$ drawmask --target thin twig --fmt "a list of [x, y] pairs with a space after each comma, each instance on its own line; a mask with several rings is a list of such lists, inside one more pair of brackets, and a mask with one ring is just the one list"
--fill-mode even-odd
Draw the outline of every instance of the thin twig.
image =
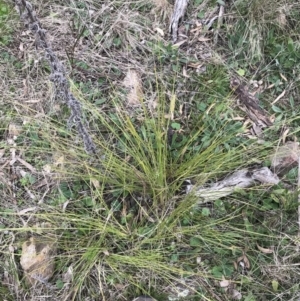
[[224, 8], [224, 5], [220, 5], [220, 8], [218, 18], [217, 27], [214, 33], [214, 44], [216, 45], [218, 41], [219, 32], [221, 27], [223, 23]]

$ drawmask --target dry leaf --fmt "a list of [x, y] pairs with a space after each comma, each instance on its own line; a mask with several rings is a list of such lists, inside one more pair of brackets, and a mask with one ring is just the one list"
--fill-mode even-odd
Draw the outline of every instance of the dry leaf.
[[169, 12], [171, 8], [171, 4], [166, 0], [152, 0], [153, 4], [155, 5], [157, 9], [159, 9]]
[[32, 228], [32, 229], [34, 232], [35, 233], [41, 235], [45, 233], [49, 233], [49, 231], [54, 229], [52, 224], [51, 224], [48, 222], [42, 222], [41, 225], [38, 221]]
[[58, 166], [63, 166], [64, 164], [64, 155], [63, 155], [59, 157], [55, 155], [54, 156], [54, 161], [53, 165], [57, 167]]
[[237, 270], [238, 270], [238, 266], [237, 262], [234, 261], [233, 263], [234, 265], [234, 269]]
[[[156, 299], [149, 297], [145, 296], [142, 296], [138, 297], [131, 301], [156, 301]], [[167, 298], [170, 300], [176, 300], [179, 298], [174, 297], [176, 298], [174, 298], [170, 296], [170, 297]]]
[[185, 40], [182, 40], [172, 45], [174, 46], [171, 47], [175, 48], [178, 48], [186, 42], [187, 42], [187, 39], [183, 39]]
[[10, 122], [8, 129], [8, 133], [10, 137], [18, 137], [22, 130], [23, 129], [19, 126], [15, 124], [11, 123]]
[[277, 19], [278, 24], [282, 26], [283, 27], [285, 27], [287, 23], [286, 12], [285, 14], [284, 9], [281, 8], [279, 11], [279, 12], [276, 19]]
[[142, 89], [141, 78], [139, 74], [135, 70], [131, 69], [129, 69], [123, 82], [124, 87], [128, 89], [127, 99], [127, 103], [129, 106], [133, 106], [140, 105], [143, 97], [143, 93]]
[[4, 156], [5, 150], [6, 149], [0, 149], [0, 159]]
[[53, 276], [54, 270], [54, 256], [56, 253], [56, 248], [54, 240], [37, 241], [33, 236], [28, 241], [24, 242], [22, 246], [22, 252], [20, 260], [20, 263], [24, 271], [25, 278], [27, 283], [32, 286], [36, 285], [38, 283], [45, 283]]
[[231, 282], [232, 281], [228, 280], [225, 279], [219, 282], [220, 286], [220, 287], [224, 288], [229, 286]]
[[163, 38], [164, 34], [163, 30], [157, 27], [156, 29], [155, 27], [155, 29]]
[[90, 179], [92, 180], [90, 180], [93, 185], [96, 189], [100, 188], [100, 183], [97, 179], [93, 178]]
[[287, 82], [287, 78], [282, 74], [280, 73], [281, 78], [286, 82]]
[[35, 167], [34, 167], [30, 164], [24, 160], [19, 157], [16, 157], [16, 158], [19, 162], [33, 173], [37, 172], [36, 171]]
[[51, 169], [52, 169], [50, 164], [47, 164], [43, 166], [43, 171], [48, 174], [51, 173]]
[[198, 41], [203, 42], [211, 40], [210, 38], [207, 38], [203, 36], [202, 36], [198, 38]]
[[63, 282], [67, 283], [71, 283], [73, 278], [73, 269], [71, 265], [70, 268], [69, 266], [67, 272], [63, 274], [62, 278]]
[[20, 168], [19, 172], [23, 179], [24, 178], [28, 175], [26, 174], [28, 174], [25, 170], [21, 169]]
[[186, 67], [183, 67], [182, 73], [183, 71], [183, 76], [189, 78], [189, 76], [188, 76]]
[[[241, 256], [237, 259], [237, 262], [240, 266], [243, 265], [245, 268], [250, 269], [250, 266], [251, 268], [250, 262], [245, 254]], [[243, 264], [241, 264], [242, 262]]]
[[153, 98], [148, 101], [148, 107], [151, 111], [156, 109], [158, 105], [158, 98], [156, 97]]
[[246, 275], [251, 266], [249, 260], [245, 254], [244, 254], [238, 258], [234, 264], [235, 269], [240, 271], [243, 275]]
[[197, 62], [199, 63], [189, 63], [188, 66], [196, 69], [200, 68], [203, 64], [204, 63]]
[[176, 95], [174, 94], [172, 94], [170, 100], [170, 119], [173, 120], [174, 118], [175, 105], [176, 101]]
[[120, 283], [117, 283], [114, 285], [117, 290], [124, 290], [126, 286]]
[[41, 99], [33, 99], [25, 101], [25, 103], [29, 103], [33, 104], [41, 102]]
[[271, 104], [273, 105], [277, 102], [285, 95], [286, 91], [285, 89]]
[[265, 254], [269, 254], [273, 253], [273, 250], [271, 249], [269, 249], [261, 247], [257, 244], [258, 249], [263, 253]]
[[289, 128], [288, 128], [283, 132], [282, 137], [283, 138], [281, 138], [283, 143], [285, 144], [286, 143], [286, 139], [289, 132], [290, 132]]
[[232, 298], [235, 300], [241, 300], [242, 299], [242, 295], [239, 291], [235, 290], [233, 290], [232, 294]]
[[62, 212], [65, 212], [68, 205], [70, 201], [71, 200], [68, 200], [64, 202], [62, 208]]
[[255, 135], [255, 136], [259, 137], [263, 137], [263, 132], [261, 128], [262, 127], [260, 127], [255, 123], [253, 121], [253, 125], [252, 128]]
[[29, 212], [34, 211], [38, 208], [36, 207], [29, 207], [31, 208], [27, 208], [22, 210], [18, 212], [18, 215], [21, 215], [19, 216], [27, 214]]

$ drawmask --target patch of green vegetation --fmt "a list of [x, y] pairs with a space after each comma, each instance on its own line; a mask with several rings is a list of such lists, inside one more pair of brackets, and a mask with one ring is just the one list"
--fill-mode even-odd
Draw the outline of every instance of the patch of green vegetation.
[[8, 45], [12, 40], [13, 29], [14, 27], [10, 25], [15, 17], [13, 9], [7, 2], [8, 1], [3, 1], [1, 0], [0, 3], [0, 45]]
[[[231, 58], [241, 65], [248, 64], [249, 66], [259, 64], [264, 60], [264, 66], [268, 67], [271, 60], [275, 62], [278, 67], [283, 67], [296, 61], [299, 57], [295, 51], [295, 41], [297, 40], [296, 29], [300, 27], [299, 18], [292, 18], [293, 10], [284, 10], [284, 5], [281, 1], [275, 2], [266, 0], [264, 1], [255, 1], [248, 4], [244, 1], [240, 1], [235, 4], [239, 16], [234, 25], [228, 31], [228, 46], [232, 53]], [[284, 57], [287, 53], [289, 54]]]
[[[62, 183], [56, 193], [52, 197], [51, 210], [67, 202], [67, 208], [64, 214], [56, 215], [47, 215], [47, 219], [60, 228], [61, 234], [60, 244], [63, 252], [69, 252], [73, 254], [63, 263], [65, 267], [75, 263], [74, 275], [82, 275], [75, 279], [74, 285], [82, 287], [82, 295], [86, 288], [90, 294], [97, 294], [92, 275], [96, 273], [103, 281], [100, 271], [104, 268], [109, 287], [128, 284], [126, 295], [130, 296], [145, 293], [151, 293], [148, 288], [157, 276], [166, 285], [174, 281], [176, 273], [187, 279], [204, 275], [209, 279], [222, 279], [222, 275], [230, 278], [235, 273], [231, 261], [246, 248], [245, 232], [249, 237], [261, 234], [245, 229], [238, 232], [229, 228], [225, 221], [234, 219], [243, 210], [233, 211], [230, 202], [217, 202], [213, 212], [208, 208], [199, 209], [196, 205], [198, 199], [190, 195], [178, 195], [177, 192], [185, 179], [192, 178], [199, 183], [211, 181], [220, 175], [243, 165], [245, 156], [255, 151], [258, 158], [258, 148], [246, 150], [237, 140], [242, 131], [241, 123], [230, 120], [230, 108], [224, 101], [208, 110], [197, 111], [197, 118], [193, 115], [190, 126], [191, 130], [180, 133], [180, 129], [166, 116], [175, 114], [177, 106], [169, 105], [162, 91], [159, 100], [156, 115], [152, 116], [143, 107], [143, 118], [138, 119], [127, 116], [125, 108], [111, 112], [99, 112], [84, 98], [79, 90], [73, 90], [89, 111], [94, 128], [101, 127], [101, 131], [97, 130], [97, 145], [101, 158], [95, 167], [87, 163], [80, 164], [79, 148], [76, 152], [67, 152], [71, 144], [59, 144], [52, 136], [46, 136], [49, 144], [67, 159], [64, 163], [64, 171], [69, 180]], [[203, 265], [198, 272], [196, 259], [200, 255], [203, 259]], [[175, 131], [171, 140], [168, 139], [168, 128], [173, 125]], [[217, 76], [211, 84], [212, 92], [218, 88]], [[115, 99], [114, 108], [122, 108], [122, 103]], [[144, 275], [144, 284], [140, 279], [140, 272]], [[36, 155], [44, 150], [35, 148]], [[208, 294], [198, 292], [199, 297]], [[210, 266], [209, 271], [205, 271], [205, 266]], [[211, 257], [211, 251], [218, 255]]]
[[[21, 70], [22, 66], [23, 66], [21, 61], [15, 56], [9, 52], [7, 51], [3, 51], [0, 53], [1, 61], [8, 66], [11, 65], [17, 70]], [[13, 86], [9, 89], [11, 89], [13, 93], [14, 86], [13, 88]]]

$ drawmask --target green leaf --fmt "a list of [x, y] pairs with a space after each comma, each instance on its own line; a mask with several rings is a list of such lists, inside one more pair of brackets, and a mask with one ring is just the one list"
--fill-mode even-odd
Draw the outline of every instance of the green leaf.
[[223, 274], [223, 268], [220, 266], [214, 266], [211, 271], [212, 275], [217, 278], [222, 278]]
[[291, 95], [289, 99], [291, 107], [294, 108], [294, 103], [295, 105], [294, 100], [293, 95], [292, 97]]
[[203, 102], [201, 102], [197, 104], [197, 107], [199, 111], [204, 112], [207, 108], [207, 104]]
[[286, 191], [285, 189], [277, 189], [272, 191], [274, 192], [272, 193], [279, 195], [283, 195], [287, 192]]
[[240, 76], [244, 76], [245, 74], [245, 70], [243, 69], [238, 69], [237, 72]]
[[278, 287], [279, 285], [278, 281], [274, 280], [272, 280], [272, 287], [274, 292], [277, 292], [278, 291]]
[[274, 105], [273, 104], [272, 109], [273, 111], [277, 113], [282, 113], [282, 110], [278, 107]]
[[111, 209], [114, 211], [119, 211], [121, 209], [122, 205], [118, 200], [114, 200], [111, 205]]
[[172, 262], [177, 262], [178, 260], [178, 254], [172, 254], [171, 259]]
[[225, 2], [222, 0], [217, 0], [217, 3], [222, 6], [225, 6]]
[[203, 215], [201, 216], [209, 216], [210, 215], [210, 211], [209, 208], [202, 208], [201, 214]]
[[200, 239], [196, 237], [192, 237], [190, 240], [190, 246], [194, 247], [199, 246], [203, 245], [202, 244], [201, 240]]
[[84, 205], [87, 207], [93, 207], [94, 203], [92, 198], [90, 197], [84, 197], [86, 198], [82, 198], [84, 199], [82, 200]]
[[244, 236], [239, 234], [236, 232], [226, 232], [225, 231], [224, 236], [226, 236], [226, 238], [243, 238]]
[[200, 11], [197, 15], [197, 16], [199, 19], [203, 19], [205, 16], [205, 12], [204, 11]]
[[172, 128], [176, 130], [179, 130], [181, 126], [179, 123], [173, 122], [171, 125]]
[[64, 286], [64, 282], [60, 279], [59, 278], [56, 282], [56, 286], [58, 289], [62, 289]]
[[245, 297], [244, 301], [256, 301], [256, 298], [251, 294], [253, 293], [250, 293]]
[[3, 14], [7, 14], [8, 10], [9, 9], [5, 6], [2, 6], [1, 9], [1, 11]]
[[113, 42], [114, 46], [116, 46], [117, 47], [121, 45], [121, 39], [119, 38], [114, 38]]
[[288, 40], [288, 48], [289, 52], [294, 52], [294, 43], [292, 39], [290, 37]]
[[99, 98], [101, 99], [96, 99], [95, 102], [96, 105], [100, 105], [106, 102], [108, 100], [105, 98]]

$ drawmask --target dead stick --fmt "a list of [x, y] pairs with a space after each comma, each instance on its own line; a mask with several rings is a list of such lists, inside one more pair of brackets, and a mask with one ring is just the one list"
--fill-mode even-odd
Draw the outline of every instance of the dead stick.
[[217, 29], [215, 30], [214, 37], [214, 44], [216, 45], [218, 41], [219, 32], [221, 27], [223, 23], [224, 7], [224, 5], [220, 5], [219, 15], [218, 16]]
[[[299, 230], [298, 234], [300, 237], [300, 156], [298, 159], [298, 222]], [[299, 246], [298, 247], [299, 249]]]

